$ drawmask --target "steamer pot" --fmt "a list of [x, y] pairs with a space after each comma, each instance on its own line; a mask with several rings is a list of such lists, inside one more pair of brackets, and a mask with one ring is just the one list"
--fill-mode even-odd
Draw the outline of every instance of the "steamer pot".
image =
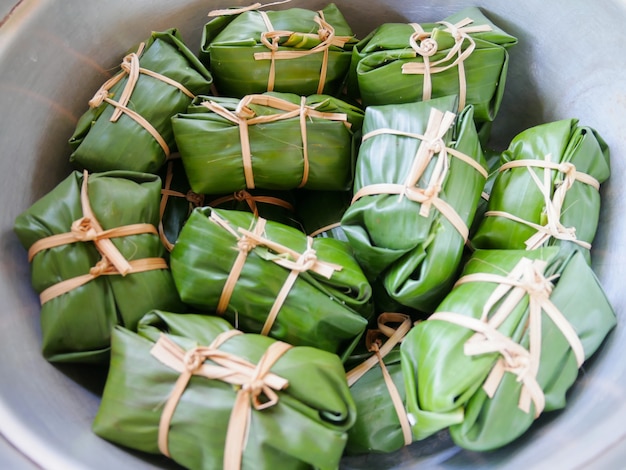
[[[104, 381], [100, 373], [81, 367], [57, 367], [46, 362], [40, 354], [39, 303], [30, 285], [27, 256], [11, 229], [16, 216], [51, 189], [70, 172], [68, 140], [78, 116], [86, 109], [87, 101], [130, 46], [146, 38], [150, 31], [178, 27], [193, 51], [199, 47], [201, 28], [210, 9], [249, 4], [242, 0], [157, 0], [143, 1], [107, 0], [1, 0], [0, 11], [0, 198], [0, 300], [0, 467], [15, 469], [120, 469], [177, 468], [164, 458], [139, 455], [97, 438], [90, 429]], [[554, 120], [573, 117], [598, 130], [612, 150], [612, 177], [602, 190], [601, 227], [592, 250], [593, 266], [616, 311], [619, 323], [597, 355], [584, 366], [563, 412], [545, 414], [526, 435], [512, 445], [491, 453], [473, 453], [456, 448], [444, 434], [391, 454], [344, 459], [344, 469], [381, 468], [405, 469], [414, 468], [617, 468], [626, 457], [626, 363], [626, 340], [622, 323], [626, 322], [626, 292], [622, 286], [626, 275], [626, 221], [624, 214], [626, 191], [620, 184], [626, 174], [626, 55], [623, 50], [626, 0], [608, 0], [602, 3], [579, 0], [528, 0], [522, 3], [499, 0], [438, 0], [416, 2], [404, 0], [335, 0], [360, 38], [382, 22], [438, 21], [466, 6], [479, 5], [496, 24], [519, 38], [519, 44], [511, 50], [510, 68], [503, 106], [493, 128], [493, 146], [502, 150], [513, 136], [527, 127]], [[327, 4], [321, 0], [293, 0], [289, 5], [317, 9]]]

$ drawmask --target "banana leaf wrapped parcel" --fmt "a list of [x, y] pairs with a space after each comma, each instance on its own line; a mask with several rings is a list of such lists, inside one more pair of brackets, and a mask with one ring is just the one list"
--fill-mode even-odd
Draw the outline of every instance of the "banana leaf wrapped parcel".
[[427, 101], [400, 105], [371, 106], [366, 109], [362, 142], [358, 155], [352, 204], [345, 212], [341, 224], [357, 259], [369, 279], [379, 279], [392, 300], [422, 312], [431, 312], [450, 288], [458, 269], [468, 233], [487, 175], [483, 153], [472, 116], [472, 106], [456, 116], [456, 98], [451, 96]]
[[111, 330], [119, 324], [133, 330], [142, 316], [153, 307], [179, 311], [182, 305], [166, 262], [163, 258], [164, 250], [158, 235], [160, 178], [151, 174], [120, 171], [91, 174], [75, 171], [50, 192], [16, 218], [14, 229], [22, 245], [28, 250], [33, 289], [40, 294], [43, 356], [52, 362], [102, 362], [108, 360]]
[[566, 407], [566, 393], [575, 382], [580, 367], [598, 348], [616, 323], [615, 314], [594, 273], [581, 252], [573, 251], [564, 256], [557, 246], [531, 250], [477, 250], [469, 260], [461, 277], [451, 292], [428, 319], [416, 325], [402, 342], [401, 349], [407, 395], [407, 409], [415, 417], [414, 433], [419, 440], [447, 426], [454, 442], [461, 447], [478, 451], [491, 450], [509, 443], [526, 432], [542, 413]]
[[502, 100], [508, 68], [508, 49], [517, 43], [517, 39], [496, 26], [476, 6], [463, 10], [437, 23], [416, 24], [388, 23], [382, 24], [354, 47], [348, 90], [349, 94], [360, 96], [364, 106], [405, 103], [425, 100], [450, 95], [459, 95], [459, 111], [472, 104], [477, 122], [490, 122], [494, 120]]
[[346, 432], [354, 422], [355, 412], [340, 359], [336, 355], [310, 347], [294, 347], [261, 335], [240, 333], [221, 318], [194, 314], [174, 314], [153, 310], [142, 319], [136, 333], [118, 326], [113, 333], [111, 363], [100, 406], [92, 426], [95, 433], [108, 440], [143, 452], [166, 455], [186, 468], [195, 469], [337, 469], [346, 441]]
[[318, 190], [348, 190], [352, 182], [354, 161], [353, 132], [361, 126], [364, 112], [359, 108], [327, 95], [300, 96], [282, 93], [267, 93], [260, 95], [249, 95], [242, 99], [214, 97], [200, 97], [194, 101], [187, 114], [179, 114], [172, 119], [176, 141], [192, 188], [195, 192], [207, 194], [224, 194], [245, 189], [291, 190], [299, 187]]
[[521, 132], [511, 142], [508, 149], [503, 152], [498, 173], [493, 186], [485, 215], [471, 241], [474, 247], [485, 249], [534, 249], [541, 246], [554, 245], [581, 250], [590, 259], [589, 251], [598, 226], [601, 199], [599, 187], [610, 175], [610, 159], [608, 146], [596, 131], [588, 127], [578, 125], [577, 119], [565, 119], [536, 126]]
[[314, 346], [344, 356], [350, 353], [364, 332], [372, 310], [370, 286], [353, 256], [347, 243], [332, 239], [314, 239], [291, 227], [256, 217], [247, 212], [222, 210], [207, 207], [194, 210], [183, 230], [171, 254], [172, 273], [183, 302], [202, 311], [222, 315], [240, 330], [250, 333], [260, 333], [296, 345]]
[[240, 98], [246, 95], [272, 91], [292, 93], [300, 95], [324, 94], [337, 95], [343, 86], [350, 64], [352, 47], [357, 41], [349, 25], [336, 5], [331, 3], [319, 11], [297, 8], [274, 11], [255, 10], [250, 8], [217, 10], [208, 15], [213, 18], [204, 26], [199, 57], [207, 65], [215, 80], [216, 89], [220, 95]]
[[408, 315], [386, 312], [377, 317], [378, 328], [367, 330], [365, 346], [369, 352], [367, 357], [361, 360], [347, 372], [347, 379], [351, 394], [355, 402], [357, 413], [355, 424], [348, 432], [347, 454], [357, 454], [375, 452], [393, 452], [413, 442], [411, 424], [405, 406], [405, 390], [400, 351], [400, 342], [410, 330], [412, 325], [411, 319]]
[[72, 152], [70, 159], [77, 167], [94, 172], [114, 170], [125, 170], [156, 173], [175, 149], [175, 143], [170, 118], [178, 112], [184, 112], [196, 95], [211, 93], [212, 77], [205, 67], [183, 42], [180, 34], [175, 28], [162, 32], [155, 32], [133, 52], [124, 57], [120, 72], [105, 82], [89, 102], [90, 109], [82, 115], [69, 142]]

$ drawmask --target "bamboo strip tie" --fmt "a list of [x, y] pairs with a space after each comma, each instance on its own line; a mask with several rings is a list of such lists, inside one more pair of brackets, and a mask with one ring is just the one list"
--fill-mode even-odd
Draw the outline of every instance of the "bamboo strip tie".
[[[474, 282], [485, 282], [498, 284], [496, 288], [485, 304], [480, 319], [474, 318], [452, 312], [437, 312], [430, 316], [428, 320], [442, 320], [467, 328], [476, 332], [464, 345], [464, 353], [469, 356], [498, 353], [499, 357], [482, 387], [490, 399], [493, 397], [506, 372], [514, 374], [522, 385], [518, 406], [523, 411], [529, 414], [532, 401], [535, 408], [535, 418], [541, 414], [545, 406], [545, 396], [537, 380], [540, 363], [542, 334], [541, 325], [543, 312], [545, 312], [567, 340], [575, 356], [579, 368], [585, 360], [585, 354], [581, 341], [574, 329], [567, 319], [549, 299], [553, 286], [552, 282], [558, 275], [547, 278], [543, 275], [547, 264], [544, 260], [531, 260], [524, 257], [506, 277], [500, 275], [484, 273], [476, 273], [462, 277], [454, 286]], [[526, 330], [529, 338], [529, 346], [528, 350], [496, 329], [507, 319], [522, 300], [527, 297], [529, 304]], [[489, 319], [489, 314], [498, 306]]]
[[252, 409], [261, 411], [276, 405], [280, 399], [277, 392], [286, 388], [289, 384], [287, 380], [270, 372], [273, 365], [291, 346], [286, 343], [278, 341], [270, 345], [256, 365], [237, 356], [218, 349], [225, 341], [242, 332], [236, 330], [231, 330], [221, 334], [208, 346], [201, 346], [185, 351], [167, 336], [162, 334], [151, 350], [151, 354], [162, 363], [180, 373], [172, 391], [168, 397], [160, 418], [158, 432], [158, 446], [162, 454], [171, 457], [168, 442], [169, 430], [174, 413], [192, 376], [199, 376], [214, 380], [218, 380], [238, 387], [227, 427], [223, 466], [224, 470], [237, 470], [241, 468], [242, 456], [245, 449]]
[[259, 215], [257, 203], [264, 204], [269, 204], [281, 207], [290, 211], [291, 212], [295, 212], [294, 206], [288, 202], [282, 199], [273, 196], [253, 195], [249, 192], [245, 190], [241, 190], [233, 193], [216, 199], [207, 204], [212, 207], [216, 207], [228, 202], [234, 201], [241, 202], [245, 202], [252, 213], [257, 218]]
[[[417, 56], [422, 56], [423, 62], [411, 62], [402, 65], [402, 74], [419, 74], [424, 76], [424, 81], [422, 93], [422, 101], [431, 100], [432, 92], [432, 74], [440, 73], [454, 67], [458, 67], [459, 83], [459, 112], [465, 107], [467, 94], [467, 83], [464, 62], [475, 50], [476, 44], [470, 33], [491, 31], [493, 29], [488, 25], [481, 25], [469, 26], [474, 21], [470, 18], [466, 18], [454, 24], [444, 21], [437, 22], [447, 28], [443, 31], [449, 32], [455, 40], [455, 44], [443, 58], [432, 62], [430, 58], [438, 52], [438, 44], [433, 37], [433, 32], [425, 32], [421, 25], [414, 23], [410, 24], [415, 31], [409, 38], [409, 43]], [[467, 48], [463, 50], [463, 43], [467, 40], [469, 44]]]

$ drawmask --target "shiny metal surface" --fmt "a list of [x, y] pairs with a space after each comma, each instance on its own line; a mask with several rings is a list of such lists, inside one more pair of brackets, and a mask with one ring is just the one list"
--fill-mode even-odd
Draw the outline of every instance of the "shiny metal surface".
[[[69, 172], [67, 140], [88, 100], [131, 45], [146, 38], [150, 31], [178, 27], [193, 51], [199, 47], [200, 30], [210, 9], [248, 3], [244, 1], [154, 0], [147, 1], [97, 0], [23, 0], [14, 6], [11, 0], [0, 0], [0, 198], [0, 300], [0, 432], [7, 441], [0, 441], [1, 468], [93, 469], [174, 467], [161, 458], [147, 458], [107, 443], [90, 432], [90, 424], [97, 409], [102, 378], [98, 371], [49, 365], [40, 355], [38, 301], [30, 286], [27, 256], [11, 230], [15, 216], [52, 188]], [[621, 321], [598, 355], [585, 365], [564, 412], [543, 416], [530, 433], [513, 445], [493, 453], [481, 454], [458, 450], [443, 436], [413, 445], [393, 455], [345, 459], [344, 468], [586, 468], [614, 468], [626, 459], [626, 362], [626, 342], [623, 325], [626, 320], [626, 292], [622, 286], [626, 275], [626, 191], [620, 187], [626, 171], [626, 55], [623, 50], [626, 1], [528, 0], [522, 4], [503, 0], [448, 0], [415, 2], [404, 0], [336, 0], [360, 38], [382, 21], [437, 21], [465, 6], [480, 5], [492, 20], [521, 40], [513, 50], [505, 99], [494, 129], [494, 145], [503, 149], [512, 136], [531, 125], [572, 116], [597, 129], [612, 149], [612, 178], [602, 189], [601, 229], [593, 245], [593, 265]], [[293, 1], [289, 6], [324, 7], [325, 1]], [[15, 449], [28, 456], [25, 460]]]

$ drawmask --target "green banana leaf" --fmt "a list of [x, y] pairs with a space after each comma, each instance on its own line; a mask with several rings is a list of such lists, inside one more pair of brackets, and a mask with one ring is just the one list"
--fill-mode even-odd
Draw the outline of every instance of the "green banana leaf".
[[[277, 391], [278, 399], [274, 405], [261, 410], [251, 407], [246, 443], [242, 455], [242, 469], [337, 469], [346, 441], [346, 432], [353, 424], [355, 417], [354, 403], [349, 393], [341, 363], [337, 356], [311, 347], [294, 347], [287, 350], [271, 367], [271, 373], [289, 381], [287, 388]], [[113, 333], [111, 364], [101, 403], [92, 427], [96, 434], [115, 443], [145, 452], [158, 454], [159, 423], [164, 407], [180, 374], [151, 355], [151, 349], [163, 334], [187, 352], [197, 346], [209, 346], [218, 335], [229, 330], [231, 326], [222, 318], [191, 314], [174, 314], [153, 310], [140, 321], [137, 334], [118, 326]], [[169, 453], [172, 459], [187, 468], [210, 470], [223, 467], [225, 441], [231, 413], [239, 387], [222, 381], [194, 375], [186, 386], [176, 406], [167, 435]], [[234, 355], [256, 365], [267, 349], [276, 340], [255, 334], [241, 334], [230, 338], [218, 347], [219, 351]], [[209, 358], [204, 361], [204, 365], [218, 365]]]
[[[133, 330], [142, 316], [154, 307], [176, 311], [183, 308], [169, 270], [161, 268], [138, 272], [131, 271], [125, 275], [102, 275], [45, 302], [41, 308], [42, 350], [48, 360], [56, 362], [103, 362], [108, 360], [111, 330], [117, 323]], [[164, 249], [155, 230], [159, 220], [159, 195], [161, 184], [159, 178], [151, 174], [117, 171], [88, 175], [87, 193], [94, 216], [104, 230], [136, 224], [150, 224], [154, 232], [110, 238], [111, 243], [128, 262], [163, 257]], [[81, 203], [81, 189], [84, 179], [83, 173], [75, 171], [50, 192], [16, 218], [14, 229], [22, 245], [28, 250], [44, 238], [72, 231], [73, 223], [85, 216]], [[77, 240], [37, 252], [32, 259], [31, 278], [33, 289], [38, 293], [69, 279], [89, 274], [103, 258], [94, 242], [87, 240], [83, 242]]]
[[351, 196], [351, 191], [321, 191], [299, 190], [296, 194], [297, 203], [296, 208], [299, 218], [302, 222], [303, 229], [309, 236], [334, 238], [339, 240], [348, 241], [341, 226], [341, 218], [350, 204]]
[[[131, 95], [126, 107], [144, 118], [164, 140], [165, 148], [145, 127], [125, 112], [114, 122], [110, 121], [117, 107], [106, 101], [102, 101], [103, 95], [119, 103], [129, 81], [128, 74], [119, 73], [125, 75], [108, 90], [101, 88], [94, 99], [90, 103], [90, 109], [82, 115], [69, 142], [72, 152], [70, 160], [75, 166], [94, 172], [114, 170], [124, 170], [156, 173], [175, 149], [175, 143], [170, 119], [174, 114], [185, 111], [193, 99], [175, 86], [141, 72], [134, 86], [130, 89]], [[180, 84], [193, 95], [206, 94], [211, 92], [212, 76], [183, 42], [179, 32], [175, 28], [161, 32], [153, 32], [146, 41], [142, 52], [138, 53], [140, 67], [164, 76]]]
[[[349, 25], [336, 5], [331, 3], [319, 12], [298, 8], [265, 12], [274, 30], [282, 33], [276, 40], [276, 56], [273, 89], [270, 85], [272, 60], [268, 58], [255, 58], [255, 54], [268, 54], [272, 50], [264, 44], [263, 38], [269, 31], [260, 11], [246, 11], [238, 14], [236, 9], [215, 17], [206, 24], [203, 30], [199, 58], [208, 67], [214, 77], [216, 89], [221, 95], [241, 98], [246, 95], [274, 91], [308, 95], [319, 93], [337, 95], [341, 90], [350, 65], [352, 48], [357, 41]], [[324, 89], [319, 90], [321, 73], [324, 57], [324, 48], [328, 51], [326, 76], [322, 83]], [[321, 16], [330, 26], [322, 26], [314, 20]], [[335, 38], [328, 47], [321, 40], [327, 41]], [[280, 58], [286, 54], [296, 54], [291, 58]], [[335, 32], [329, 35], [331, 28]]]
[[[592, 270], [581, 253], [576, 250], [564, 257], [558, 247], [546, 247], [535, 250], [477, 250], [464, 268], [463, 276], [482, 274], [510, 277], [527, 286], [503, 292], [499, 281], [478, 280], [457, 284], [429, 319], [416, 325], [403, 341], [401, 349], [409, 412], [415, 416], [414, 435], [420, 440], [447, 426], [455, 443], [464, 448], [480, 451], [494, 449], [509, 443], [520, 436], [531, 426], [542, 410], [534, 399], [529, 402], [527, 410], [521, 407], [521, 394], [526, 385], [525, 379], [534, 377], [545, 401], [543, 412], [565, 408], [567, 391], [575, 382], [580, 366], [573, 348], [545, 304], [548, 299], [564, 318], [580, 341], [580, 361], [586, 360], [596, 351], [616, 322], [615, 314]], [[479, 333], [474, 339], [474, 327], [458, 324], [440, 316], [443, 314], [478, 320], [484, 325], [487, 320], [493, 322], [506, 305], [512, 308], [510, 314], [492, 328], [518, 345], [509, 346], [501, 353], [509, 356], [509, 367], [490, 399], [485, 388], [498, 363], [508, 364], [497, 348], [487, 348], [476, 355], [465, 355], [471, 344], [494, 345], [489, 341], [498, 341], [497, 333], [489, 333], [489, 340]], [[537, 371], [533, 374], [529, 331], [537, 326], [540, 332]], [[545, 270], [541, 276], [528, 270], [521, 276], [512, 272], [524, 263], [545, 264]], [[532, 321], [530, 293], [534, 290], [535, 305], [540, 305], [539, 317]], [[552, 289], [547, 288], [545, 279], [551, 280]], [[523, 355], [515, 350], [520, 346], [526, 351]]]
[[[307, 237], [302, 232], [282, 224], [257, 218], [247, 212], [222, 210], [207, 207], [194, 210], [182, 231], [171, 255], [172, 273], [182, 300], [195, 308], [211, 313], [219, 312], [218, 306], [225, 285], [239, 255], [238, 240], [250, 241], [250, 235], [243, 236], [239, 229], [251, 230], [265, 221], [263, 237], [297, 252], [291, 255], [279, 254], [265, 242], [256, 246], [248, 253], [227, 305], [223, 309], [223, 316], [242, 331], [253, 333], [260, 333], [278, 296], [292, 269], [278, 265], [278, 261], [288, 259], [295, 262], [295, 255], [304, 253], [307, 248]], [[372, 315], [371, 288], [351, 253], [348, 244], [338, 240], [322, 238], [312, 240], [312, 247], [320, 264], [333, 263], [337, 268], [329, 278], [312, 271], [300, 272], [288, 293], [269, 332], [269, 336], [296, 345], [306, 345], [337, 353], [344, 358], [350, 352], [366, 328], [367, 320]]]
[[[370, 279], [379, 279], [392, 300], [422, 312], [431, 312], [450, 288], [458, 269], [465, 243], [464, 236], [451, 220], [433, 206], [427, 214], [420, 214], [423, 204], [403, 195], [381, 191], [381, 194], [367, 195], [354, 201], [342, 218], [342, 227], [351, 244], [357, 259]], [[407, 182], [414, 165], [422, 161], [422, 157], [416, 158], [422, 139], [386, 133], [385, 129], [403, 133], [424, 134], [432, 111], [451, 112], [456, 110], [456, 98], [451, 96], [418, 103], [367, 107], [363, 131], [364, 135], [381, 129], [385, 132], [364, 140], [360, 148], [357, 161], [354, 190], [355, 195], [369, 186], [377, 184], [392, 184], [401, 188], [403, 192], [427, 192], [431, 177], [436, 173], [438, 162], [449, 162], [449, 169], [442, 183], [438, 197], [452, 207], [467, 229], [471, 224], [485, 181], [485, 161], [472, 117], [472, 108], [468, 107], [459, 115], [443, 137], [446, 147], [467, 155], [481, 171], [449, 153], [446, 159], [435, 153], [416, 185]]]
[[[176, 141], [192, 188], [195, 192], [207, 194], [222, 194], [247, 189], [289, 190], [301, 187], [318, 190], [348, 190], [352, 182], [354, 161], [353, 144], [353, 130], [360, 128], [363, 118], [363, 111], [340, 100], [324, 95], [314, 95], [306, 98], [307, 112], [331, 113], [335, 120], [307, 115], [304, 136], [300, 117], [291, 111], [300, 111], [301, 97], [293, 94], [270, 93], [250, 96], [240, 100], [232, 98], [200, 97], [194, 101], [187, 114], [179, 114], [172, 119]], [[251, 180], [246, 175], [244, 168], [244, 147], [249, 144], [251, 157]], [[215, 112], [202, 104], [216, 105], [227, 114]], [[247, 131], [248, 139], [241, 136], [240, 121]], [[305, 164], [305, 148], [308, 162], [308, 172]], [[304, 147], [303, 136], [307, 140]]]
[[495, 149], [487, 148], [484, 152], [488, 170], [488, 177], [486, 180], [476, 211], [474, 219], [470, 228], [470, 239], [475, 234], [487, 211], [488, 203], [495, 180], [499, 172], [501, 153]]
[[[392, 391], [386, 381], [379, 359], [373, 357], [376, 353], [370, 352], [372, 343], [378, 346], [386, 370], [402, 405], [406, 402], [403, 372], [401, 365], [400, 341], [412, 327], [410, 317], [392, 313], [382, 313], [377, 320], [385, 322], [386, 327], [391, 328], [388, 323], [396, 323], [398, 328], [385, 331], [378, 329], [368, 330], [365, 343], [359, 345], [346, 363], [348, 384], [357, 409], [357, 418], [354, 425], [348, 432], [348, 441], [345, 453], [351, 455], [367, 453], [386, 453], [395, 451], [409, 444], [413, 440], [407, 415], [403, 405], [401, 411], [406, 421], [408, 443], [405, 439], [397, 410], [394, 406], [391, 395]], [[390, 320], [382, 320], [384, 316]], [[400, 327], [403, 331], [398, 335]]]
[[162, 170], [159, 175], [163, 183], [163, 187], [161, 191], [160, 218], [159, 232], [162, 241], [167, 250], [171, 251], [185, 222], [194, 208], [204, 205], [205, 200], [205, 196], [200, 194], [194, 193], [191, 189], [181, 160], [178, 158], [169, 160], [166, 166]]
[[[459, 106], [474, 105], [476, 122], [488, 122], [493, 121], [501, 105], [508, 68], [508, 49], [517, 43], [517, 39], [505, 32], [493, 23], [476, 7], [470, 7], [444, 19], [449, 24], [429, 23], [420, 25], [424, 33], [423, 37], [415, 42], [415, 50], [411, 44], [411, 36], [418, 33], [412, 24], [390, 23], [382, 24], [354, 47], [348, 83], [348, 94], [360, 96], [364, 106], [406, 103], [460, 93], [458, 55], [454, 50], [457, 42], [449, 27], [467, 18], [471, 20], [470, 24], [457, 28], [461, 31], [466, 31], [460, 42], [463, 53], [470, 50], [469, 54], [462, 62], [465, 76], [466, 90], [465, 104], [460, 100]], [[432, 88], [430, 96], [424, 96], [425, 73], [403, 73], [403, 67], [423, 66], [425, 55], [432, 69], [430, 74]], [[433, 39], [435, 48], [427, 54], [421, 50]], [[473, 27], [490, 27], [489, 31], [472, 32]], [[475, 45], [471, 52], [471, 40]]]
[[276, 191], [257, 189], [253, 190], [243, 190], [208, 200], [207, 205], [213, 208], [229, 210], [239, 210], [249, 212], [257, 216], [293, 227], [303, 232], [302, 225], [296, 211], [296, 204], [295, 195], [290, 191]]
[[[494, 182], [486, 213], [471, 241], [473, 247], [487, 249], [532, 249], [537, 244], [531, 243], [539, 232], [537, 228], [500, 214], [505, 213], [532, 224], [549, 228], [553, 224], [562, 226], [560, 230], [550, 230], [540, 245], [558, 245], [566, 249], [577, 248], [590, 258], [588, 245], [592, 243], [597, 230], [601, 200], [599, 191], [591, 185], [575, 179], [561, 201], [559, 209], [558, 192], [566, 188], [567, 174], [561, 171], [539, 167], [519, 167], [506, 169], [502, 166]], [[574, 166], [576, 171], [594, 177], [600, 185], [610, 177], [609, 149], [599, 134], [591, 128], [578, 125], [577, 119], [566, 119], [536, 126], [519, 133], [502, 154], [501, 166], [519, 160], [545, 161], [548, 156], [552, 163]], [[545, 196], [539, 186], [545, 186]], [[551, 216], [551, 208], [557, 212]], [[547, 204], [546, 195], [551, 202]], [[571, 238], [572, 227], [574, 232]]]

